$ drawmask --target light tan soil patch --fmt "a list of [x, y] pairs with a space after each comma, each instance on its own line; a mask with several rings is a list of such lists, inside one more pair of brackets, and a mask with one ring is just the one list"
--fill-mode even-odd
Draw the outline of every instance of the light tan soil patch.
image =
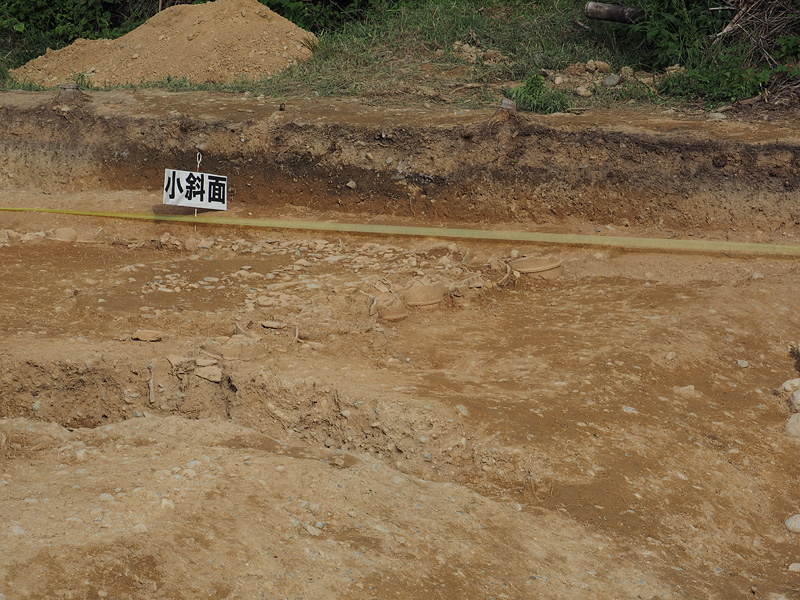
[[[790, 412], [782, 382], [798, 376], [800, 262], [795, 258], [657, 252], [304, 232], [0, 211], [0, 515], [0, 593], [7, 598], [428, 598], [663, 599], [794, 598], [798, 544], [783, 522], [797, 511], [797, 440], [783, 431]], [[164, 167], [190, 166], [200, 145], [209, 165], [231, 177], [230, 216], [369, 222], [795, 243], [798, 144], [794, 130], [781, 124], [716, 123], [652, 113], [596, 112], [570, 117], [528, 117], [488, 111], [377, 110], [354, 103], [289, 103], [286, 110], [246, 97], [114, 92], [65, 105], [51, 94], [2, 94], [0, 206], [160, 212]], [[519, 257], [548, 255], [562, 262], [561, 277], [547, 280], [513, 272]], [[442, 301], [417, 307], [402, 299], [414, 282], [442, 284]], [[627, 177], [609, 184], [608, 171]]]
[[193, 83], [228, 82], [241, 79], [254, 80], [277, 73], [288, 66], [310, 58], [313, 35], [303, 30], [255, 0], [217, 0], [199, 5], [176, 5], [160, 12], [132, 32], [114, 40], [78, 40], [66, 48], [46, 53], [9, 73], [19, 82], [27, 81], [46, 86], [54, 86], [78, 77], [100, 87], [173, 79], [185, 79]]

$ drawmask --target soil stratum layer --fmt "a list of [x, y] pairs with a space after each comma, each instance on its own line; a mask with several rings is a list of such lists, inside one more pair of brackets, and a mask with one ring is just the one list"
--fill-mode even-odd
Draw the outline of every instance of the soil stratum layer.
[[[783, 522], [799, 510], [793, 483], [800, 475], [792, 413], [797, 410], [800, 260], [754, 254], [632, 251], [610, 248], [350, 234], [1, 211], [0, 221], [0, 483], [0, 599], [77, 598], [383, 598], [708, 599], [798, 597], [796, 535]], [[791, 122], [708, 121], [704, 115], [632, 110], [600, 110], [545, 117], [505, 111], [415, 107], [377, 108], [357, 102], [254, 98], [244, 95], [129, 90], [97, 93], [0, 93], [0, 207], [191, 215], [192, 210], [162, 205], [164, 169], [196, 170], [229, 176], [228, 216], [706, 240], [797, 245], [800, 142]], [[523, 273], [519, 258], [549, 256], [551, 278]]]

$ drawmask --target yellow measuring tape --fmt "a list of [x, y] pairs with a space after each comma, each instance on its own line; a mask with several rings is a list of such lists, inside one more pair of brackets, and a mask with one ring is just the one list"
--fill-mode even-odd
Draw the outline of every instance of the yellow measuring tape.
[[163, 215], [148, 213], [121, 213], [42, 208], [0, 207], [0, 211], [13, 212], [31, 212], [107, 218], [178, 222], [193, 224], [252, 227], [385, 235], [448, 238], [523, 242], [564, 245], [599, 246], [634, 249], [688, 251], [722, 253], [741, 253], [755, 255], [800, 256], [800, 246], [776, 244], [703, 240], [671, 239], [548, 233], [534, 232], [481, 230], [351, 223], [243, 218], [212, 216], [174, 215]]

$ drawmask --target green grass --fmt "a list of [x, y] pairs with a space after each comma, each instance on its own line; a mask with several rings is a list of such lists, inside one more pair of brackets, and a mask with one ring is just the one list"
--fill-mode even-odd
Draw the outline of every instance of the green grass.
[[[504, 86], [513, 86], [543, 69], [560, 69], [571, 63], [593, 59], [606, 61], [617, 67], [631, 63], [632, 57], [619, 45], [614, 28], [602, 25], [586, 30], [575, 25], [572, 20], [582, 18], [585, 2], [581, 0], [544, 0], [540, 2], [459, 0], [424, 0], [407, 5], [375, 4], [364, 20], [347, 23], [338, 30], [318, 36], [312, 59], [263, 80], [214, 85], [198, 85], [179, 79], [140, 83], [137, 87], [155, 87], [176, 91], [205, 90], [211, 89], [235, 93], [244, 91], [271, 97], [357, 97], [368, 103], [385, 104], [424, 102], [446, 102], [468, 107], [488, 105], [499, 101]], [[482, 52], [494, 50], [505, 56], [507, 60], [492, 64], [479, 58], [474, 64], [453, 50], [457, 42], [474, 46]], [[9, 78], [0, 83], [7, 90], [16, 85]], [[85, 81], [77, 81], [85, 89], [94, 89]]]
[[511, 89], [504, 89], [502, 93], [515, 102], [518, 109], [548, 114], [565, 111], [573, 105], [568, 94], [561, 91], [550, 89], [545, 85], [543, 76], [533, 75], [524, 85]]

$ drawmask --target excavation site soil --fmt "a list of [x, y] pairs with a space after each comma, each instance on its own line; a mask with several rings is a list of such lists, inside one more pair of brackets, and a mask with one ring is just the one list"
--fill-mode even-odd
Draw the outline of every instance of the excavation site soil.
[[[800, 393], [800, 232], [800, 142], [792, 114], [777, 112], [708, 114], [628, 107], [548, 116], [423, 102], [379, 108], [361, 100], [306, 99], [141, 89], [81, 93], [69, 88], [0, 95], [0, 599], [80, 598], [225, 599], [295, 598], [800, 599], [798, 460]], [[196, 170], [228, 176], [228, 210], [224, 213], [163, 205], [165, 169]], [[438, 228], [443, 235], [411, 235], [416, 227]]]

